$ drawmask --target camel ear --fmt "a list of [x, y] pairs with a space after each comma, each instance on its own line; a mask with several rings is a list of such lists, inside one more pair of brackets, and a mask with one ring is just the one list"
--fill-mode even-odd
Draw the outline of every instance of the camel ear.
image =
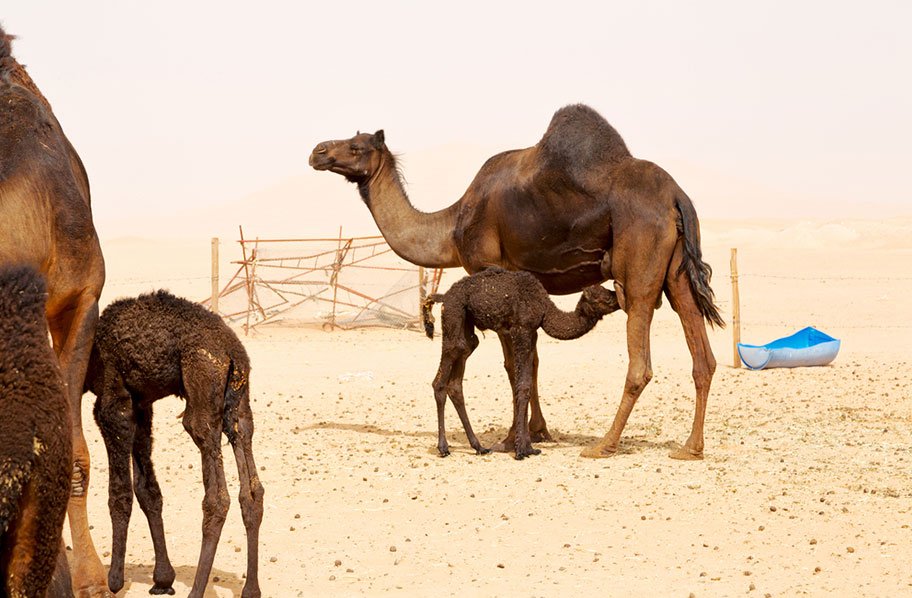
[[376, 131], [372, 138], [372, 143], [378, 150], [384, 145], [385, 139], [384, 131], [382, 129], [377, 131]]

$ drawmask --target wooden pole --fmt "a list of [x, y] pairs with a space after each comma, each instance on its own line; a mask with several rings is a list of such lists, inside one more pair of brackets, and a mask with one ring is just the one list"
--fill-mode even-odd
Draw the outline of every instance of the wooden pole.
[[214, 236], [211, 240], [211, 299], [210, 308], [212, 312], [218, 314], [219, 310], [218, 302], [219, 296], [219, 238]]
[[731, 270], [732, 296], [732, 316], [733, 352], [733, 367], [740, 368], [741, 362], [740, 356], [738, 350], [738, 343], [740, 343], [741, 337], [740, 302], [738, 279], [737, 256], [737, 248], [731, 248], [731, 260], [730, 264]]

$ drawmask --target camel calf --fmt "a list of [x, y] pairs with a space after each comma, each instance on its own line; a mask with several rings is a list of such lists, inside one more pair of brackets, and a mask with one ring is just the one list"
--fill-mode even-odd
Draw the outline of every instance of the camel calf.
[[60, 540], [70, 489], [72, 446], [69, 404], [58, 361], [49, 343], [45, 315], [47, 292], [45, 281], [34, 268], [26, 266], [5, 266], [0, 269], [0, 585], [0, 596], [31, 598], [43, 598], [52, 579], [61, 545]]
[[[148, 520], [156, 557], [151, 594], [175, 593], [171, 586], [176, 575], [167, 557], [162, 520], [162, 496], [151, 462], [153, 401], [172, 394], [187, 400], [182, 424], [201, 452], [204, 487], [202, 547], [190, 598], [202, 598], [230, 502], [221, 457], [221, 436], [224, 432], [234, 451], [241, 486], [239, 499], [247, 536], [247, 577], [241, 597], [256, 598], [260, 596], [257, 574], [258, 534], [263, 512], [263, 488], [258, 478], [252, 451], [253, 420], [249, 402], [249, 361], [245, 349], [233, 331], [219, 317], [199, 305], [162, 291], [113, 302], [100, 316], [86, 379], [86, 388], [97, 396], [93, 412], [104, 439], [109, 461], [109, 508], [111, 512], [113, 544], [108, 586], [115, 592], [123, 587], [125, 545], [134, 492]], [[132, 454], [133, 480], [129, 474]]]
[[481, 455], [490, 451], [482, 446], [473, 432], [465, 409], [462, 386], [466, 361], [479, 343], [473, 329], [492, 330], [507, 337], [513, 348], [513, 356], [505, 364], [513, 392], [515, 441], [514, 450], [516, 460], [542, 451], [532, 448], [526, 413], [533, 387], [532, 368], [536, 353], [537, 331], [541, 327], [549, 336], [564, 340], [577, 338], [590, 331], [603, 316], [619, 309], [617, 294], [598, 285], [589, 286], [583, 291], [574, 312], [562, 312], [550, 299], [542, 284], [531, 273], [490, 268], [460, 279], [443, 295], [431, 295], [423, 306], [427, 335], [433, 339], [433, 322], [429, 314], [434, 302], [442, 301], [441, 314], [443, 333], [441, 362], [433, 384], [438, 416], [438, 450], [441, 457], [450, 455], [444, 427], [444, 407], [448, 395], [457, 411], [471, 446]]

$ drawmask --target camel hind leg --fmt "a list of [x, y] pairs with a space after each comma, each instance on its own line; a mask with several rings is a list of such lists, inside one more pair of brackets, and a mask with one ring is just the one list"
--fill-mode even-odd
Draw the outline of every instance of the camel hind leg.
[[481, 445], [473, 430], [466, 411], [463, 392], [463, 381], [467, 359], [479, 344], [478, 338], [474, 333], [474, 325], [470, 322], [466, 322], [464, 336], [468, 345], [468, 351], [460, 355], [453, 367], [448, 388], [448, 394], [460, 419], [470, 445], [480, 456], [492, 452]]
[[438, 452], [441, 457], [447, 457], [450, 453], [445, 431], [445, 403], [448, 396], [456, 409], [470, 444], [478, 454], [484, 454], [490, 451], [481, 445], [473, 431], [466, 412], [462, 388], [466, 361], [478, 344], [478, 339], [474, 332], [474, 323], [464, 309], [451, 309], [444, 312], [441, 359], [437, 374], [432, 384], [434, 391], [437, 408], [438, 428]]
[[155, 556], [155, 564], [153, 572], [153, 587], [149, 590], [149, 594], [175, 594], [172, 584], [175, 578], [175, 572], [170, 562], [167, 552], [162, 516], [163, 498], [155, 474], [151, 458], [152, 444], [152, 421], [153, 413], [151, 405], [144, 408], [136, 408], [135, 413], [136, 425], [132, 449], [133, 477], [133, 489], [140, 506], [146, 517], [150, 530]]
[[666, 279], [666, 291], [671, 305], [678, 315], [681, 321], [686, 341], [693, 360], [693, 379], [695, 384], [696, 402], [694, 418], [691, 434], [683, 446], [674, 450], [668, 455], [672, 458], [682, 460], [698, 460], [703, 458], [704, 440], [703, 431], [708, 394], [716, 364], [708, 338], [704, 318], [697, 305], [685, 273], [677, 273], [683, 257], [683, 247], [680, 240], [676, 245]]
[[240, 486], [239, 499], [247, 540], [247, 572], [245, 584], [242, 590], [241, 598], [259, 598], [261, 594], [258, 582], [258, 537], [264, 509], [264, 489], [259, 480], [252, 450], [253, 420], [249, 402], [249, 387], [245, 384], [242, 397], [238, 406], [237, 434], [232, 444], [237, 466]]
[[203, 481], [205, 492], [203, 500], [202, 539], [198, 564], [192, 587], [187, 598], [202, 598], [208, 581], [221, 532], [229, 509], [230, 503], [223, 467], [220, 442], [223, 426], [224, 391], [227, 381], [227, 368], [220, 372], [214, 369], [210, 361], [197, 354], [182, 361], [182, 374], [187, 397], [187, 404], [182, 424], [200, 451]]

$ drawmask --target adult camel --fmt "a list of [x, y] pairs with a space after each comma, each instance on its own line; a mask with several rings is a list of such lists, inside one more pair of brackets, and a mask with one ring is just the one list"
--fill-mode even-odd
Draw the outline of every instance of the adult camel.
[[47, 323], [67, 389], [73, 428], [73, 464], [72, 485], [67, 509], [73, 545], [73, 589], [78, 597], [109, 596], [105, 572], [91, 540], [86, 504], [90, 467], [89, 455], [82, 431], [80, 407], [85, 373], [98, 314], [98, 302], [104, 281], [104, 261], [92, 219], [88, 178], [80, 158], [64, 134], [47, 101], [24, 69], [11, 54], [11, 37], [0, 28], [0, 263], [23, 263], [33, 265], [46, 277], [49, 295], [46, 306]]
[[[310, 157], [310, 165], [317, 170], [330, 170], [357, 184], [361, 196], [392, 249], [405, 260], [426, 267], [461, 267], [472, 273], [494, 266], [534, 273], [550, 294], [568, 294], [613, 278], [620, 305], [627, 315], [628, 371], [620, 406], [610, 429], [597, 445], [583, 450], [584, 457], [610, 457], [616, 453], [620, 436], [635, 402], [651, 378], [650, 325], [663, 291], [680, 317], [692, 360], [697, 404], [691, 433], [686, 442], [669, 454], [676, 459], [702, 459], [704, 446], [703, 430], [706, 402], [715, 365], [704, 322], [724, 326], [709, 286], [711, 268], [702, 261], [698, 221], [692, 202], [671, 176], [655, 164], [632, 157], [619, 133], [593, 109], [581, 104], [558, 109], [542, 139], [533, 147], [500, 153], [487, 160], [459, 201], [435, 213], [422, 213], [411, 205], [402, 185], [393, 154], [387, 149], [383, 131], [317, 144]], [[550, 439], [533, 384], [530, 430], [533, 440]], [[509, 340], [501, 336], [508, 373], [512, 370], [512, 351]], [[498, 449], [511, 451], [516, 433], [512, 428]]]

